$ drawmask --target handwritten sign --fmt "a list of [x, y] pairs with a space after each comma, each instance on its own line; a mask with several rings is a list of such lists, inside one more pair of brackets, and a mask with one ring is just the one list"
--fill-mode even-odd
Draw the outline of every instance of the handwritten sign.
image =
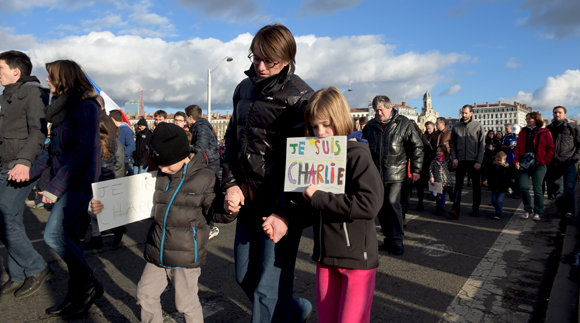
[[335, 137], [318, 138], [314, 137], [291, 138], [287, 138], [286, 157], [285, 185], [283, 189], [287, 192], [302, 192], [311, 184], [315, 184], [321, 190], [334, 193], [344, 193], [345, 183], [345, 176], [347, 156], [347, 136], [337, 136]]
[[94, 199], [101, 201], [105, 208], [97, 216], [100, 231], [106, 230], [149, 218], [151, 217], [154, 199], [155, 186], [157, 171], [146, 173], [95, 183], [92, 184], [93, 195]]

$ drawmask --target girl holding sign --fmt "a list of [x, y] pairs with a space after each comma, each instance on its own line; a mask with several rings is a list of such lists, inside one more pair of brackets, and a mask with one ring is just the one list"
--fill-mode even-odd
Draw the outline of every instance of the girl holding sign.
[[[313, 258], [317, 263], [317, 305], [319, 322], [370, 322], [370, 313], [375, 285], [376, 269], [378, 265], [378, 244], [376, 232], [375, 218], [383, 204], [384, 187], [377, 169], [373, 162], [368, 145], [353, 138], [347, 142], [347, 164], [345, 178], [345, 194], [337, 194], [321, 191], [314, 183], [307, 187], [302, 195], [309, 201], [314, 216], [314, 251]], [[347, 102], [341, 92], [334, 86], [316, 92], [312, 97], [305, 113], [306, 136], [315, 136], [323, 138], [334, 136], [345, 136], [351, 133], [353, 126]], [[268, 235], [273, 236], [274, 227], [266, 225], [264, 229]]]

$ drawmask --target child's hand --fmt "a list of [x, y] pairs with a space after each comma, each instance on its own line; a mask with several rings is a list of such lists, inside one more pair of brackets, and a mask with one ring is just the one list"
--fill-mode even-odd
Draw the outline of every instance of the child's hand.
[[[230, 214], [240, 211], [241, 205], [244, 205], [244, 201], [245, 199], [243, 193], [239, 187], [240, 186], [235, 186], [228, 188], [226, 191], [226, 198], [224, 201], [224, 209]], [[233, 200], [230, 204], [230, 200], [228, 200], [228, 195], [231, 195], [229, 194], [235, 195], [233, 194], [238, 195], [239, 199], [238, 203], [234, 203], [234, 201]]]
[[235, 192], [231, 193], [226, 193], [224, 204], [225, 205], [229, 206], [229, 210], [227, 207], [226, 211], [227, 209], [229, 214], [233, 214], [232, 210], [239, 210], [239, 206], [241, 202], [241, 198], [239, 194]]
[[93, 199], [90, 204], [91, 212], [96, 215], [97, 214], [101, 212], [103, 210], [104, 206], [100, 201]]
[[431, 179], [430, 177], [430, 184], [433, 185], [434, 185], [435, 181], [436, 180], [432, 177]]
[[303, 193], [304, 198], [308, 201], [310, 202], [313, 195], [318, 189], [316, 185], [314, 184], [312, 184], [308, 186]]
[[273, 242], [276, 243], [283, 237], [284, 237], [288, 229], [288, 219], [282, 217], [276, 214], [272, 214], [268, 217], [263, 217], [262, 220], [265, 221], [262, 225], [264, 231]]

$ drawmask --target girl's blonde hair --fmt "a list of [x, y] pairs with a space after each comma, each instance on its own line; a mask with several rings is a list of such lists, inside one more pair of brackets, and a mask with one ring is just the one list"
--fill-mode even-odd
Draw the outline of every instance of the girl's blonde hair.
[[314, 132], [310, 124], [318, 118], [330, 119], [336, 131], [335, 135], [340, 136], [345, 136], [351, 133], [353, 128], [353, 122], [348, 104], [342, 93], [335, 86], [329, 86], [331, 87], [319, 90], [313, 94], [305, 111], [305, 132], [306, 136], [312, 136]]

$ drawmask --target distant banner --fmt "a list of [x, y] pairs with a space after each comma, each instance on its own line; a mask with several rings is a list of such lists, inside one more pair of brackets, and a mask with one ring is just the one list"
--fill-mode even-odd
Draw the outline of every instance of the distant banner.
[[146, 173], [95, 183], [92, 184], [93, 198], [102, 202], [104, 207], [101, 213], [97, 214], [97, 217], [100, 231], [106, 230], [149, 218], [151, 217], [153, 205], [157, 171]]
[[334, 137], [320, 138], [315, 137], [287, 138], [286, 157], [286, 166], [284, 191], [289, 192], [302, 192], [311, 184], [315, 184], [320, 190], [339, 194], [344, 193], [347, 151], [347, 136], [338, 136]]

